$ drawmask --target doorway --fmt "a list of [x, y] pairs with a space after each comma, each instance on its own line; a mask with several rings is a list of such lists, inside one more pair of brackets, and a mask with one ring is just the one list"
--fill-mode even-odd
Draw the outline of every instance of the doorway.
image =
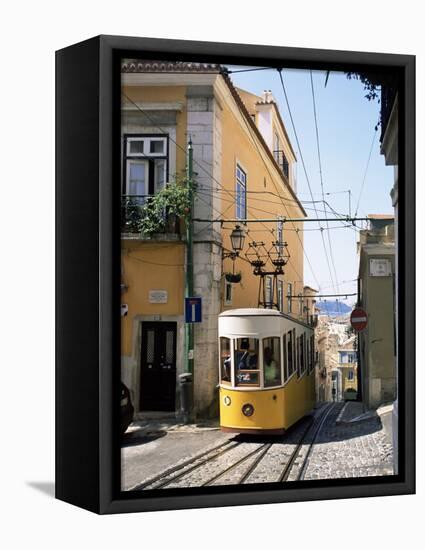
[[141, 357], [140, 404], [140, 411], [175, 411], [176, 376], [176, 346], [177, 322], [142, 322]]

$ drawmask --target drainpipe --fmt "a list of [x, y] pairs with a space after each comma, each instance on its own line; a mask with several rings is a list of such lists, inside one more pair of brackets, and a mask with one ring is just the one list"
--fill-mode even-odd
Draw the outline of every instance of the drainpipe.
[[[187, 183], [189, 194], [190, 211], [188, 214], [186, 222], [186, 260], [185, 297], [192, 297], [194, 290], [193, 255], [193, 211], [194, 207], [193, 186], [193, 148], [191, 138], [189, 138], [187, 150]], [[194, 359], [194, 323], [185, 323], [185, 372], [190, 375], [191, 386], [189, 390], [190, 394], [189, 399], [185, 399], [183, 410], [183, 414], [186, 422], [188, 422], [192, 413], [193, 405], [193, 391]]]
[[[357, 401], [362, 402], [363, 398], [363, 384], [362, 367], [361, 348], [360, 350], [361, 345], [361, 341], [360, 332], [358, 332], [357, 335], [357, 391], [358, 389], [357, 397]], [[357, 278], [357, 306], [360, 306], [360, 278]]]

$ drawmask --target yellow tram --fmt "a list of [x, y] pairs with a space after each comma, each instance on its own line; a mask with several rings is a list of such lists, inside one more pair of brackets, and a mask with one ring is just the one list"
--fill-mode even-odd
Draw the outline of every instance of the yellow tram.
[[242, 433], [281, 434], [312, 409], [315, 403], [315, 386], [314, 365], [315, 361], [314, 340], [314, 328], [287, 315], [270, 309], [244, 308], [225, 311], [219, 315], [219, 377], [220, 425], [222, 431]]

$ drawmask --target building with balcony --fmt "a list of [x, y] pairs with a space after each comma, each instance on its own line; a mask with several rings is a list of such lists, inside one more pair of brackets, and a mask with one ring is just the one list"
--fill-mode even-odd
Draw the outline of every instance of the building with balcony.
[[[357, 397], [357, 362], [356, 337], [350, 334], [348, 323], [343, 324], [339, 322], [331, 321], [324, 316], [319, 316], [318, 325], [316, 331], [316, 347], [318, 355], [318, 360], [316, 372], [316, 389], [318, 401], [341, 401], [345, 399], [352, 399]], [[356, 392], [352, 392], [350, 388], [354, 388]]]
[[348, 339], [338, 351], [339, 358], [338, 359], [338, 370], [340, 374], [340, 392], [344, 400], [353, 400], [357, 398], [358, 381], [357, 376], [357, 352], [353, 347], [356, 342], [356, 336], [353, 336]]
[[[155, 411], [178, 412], [180, 407], [178, 375], [184, 372], [184, 307], [186, 263], [185, 221], [164, 211], [160, 232], [146, 234], [140, 231], [140, 219], [147, 204], [173, 181], [185, 186], [187, 149], [189, 138], [193, 145], [193, 164], [195, 184], [194, 219], [194, 238], [194, 295], [202, 298], [202, 322], [196, 324], [194, 332], [194, 412], [197, 417], [213, 416], [217, 411], [218, 351], [217, 316], [222, 310], [243, 307], [277, 307], [282, 311], [303, 319], [304, 312], [293, 299], [304, 289], [302, 238], [302, 224], [284, 223], [283, 217], [305, 217], [305, 212], [296, 194], [295, 157], [276, 103], [268, 91], [260, 96], [235, 88], [225, 68], [218, 65], [194, 63], [167, 63], [126, 59], [122, 66], [122, 245], [121, 280], [123, 311], [127, 312], [122, 318], [122, 380], [131, 390], [136, 412]], [[291, 257], [278, 275], [256, 276], [247, 250], [259, 253], [260, 249], [268, 254], [273, 249], [278, 255], [286, 249]], [[232, 254], [230, 235], [237, 225], [244, 231], [246, 245], [239, 255]], [[246, 223], [245, 219], [275, 218], [277, 222]], [[215, 223], [215, 219], [236, 221]], [[279, 156], [275, 151], [283, 151], [286, 157]]]

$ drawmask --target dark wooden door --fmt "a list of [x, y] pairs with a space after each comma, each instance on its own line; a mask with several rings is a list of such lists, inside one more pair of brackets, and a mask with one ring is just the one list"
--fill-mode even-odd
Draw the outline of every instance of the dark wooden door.
[[176, 348], [177, 322], [142, 322], [141, 360], [140, 411], [175, 411], [176, 372]]

